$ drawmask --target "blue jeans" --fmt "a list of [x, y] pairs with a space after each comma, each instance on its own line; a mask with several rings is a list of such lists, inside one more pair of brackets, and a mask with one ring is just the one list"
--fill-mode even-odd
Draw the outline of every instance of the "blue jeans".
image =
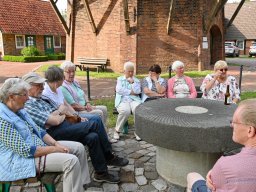
[[194, 192], [211, 192], [211, 191], [206, 185], [206, 181], [204, 180], [199, 180], [195, 182], [192, 186], [192, 187], [191, 191]]
[[88, 116], [89, 121], [72, 124], [65, 120], [60, 125], [51, 127], [47, 129], [47, 133], [57, 140], [67, 140], [80, 142], [84, 145], [87, 145], [89, 149], [89, 153], [92, 161], [92, 163], [96, 172], [100, 172], [107, 171], [107, 166], [106, 161], [112, 158], [113, 156], [112, 152], [112, 148], [100, 117], [98, 115], [94, 115], [89, 118]]

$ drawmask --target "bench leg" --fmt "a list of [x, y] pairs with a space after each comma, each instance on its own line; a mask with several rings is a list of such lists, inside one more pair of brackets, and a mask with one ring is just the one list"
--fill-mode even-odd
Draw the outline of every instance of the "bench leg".
[[47, 192], [56, 192], [56, 189], [54, 184], [43, 184]]
[[9, 192], [10, 191], [11, 183], [0, 183], [0, 192]]

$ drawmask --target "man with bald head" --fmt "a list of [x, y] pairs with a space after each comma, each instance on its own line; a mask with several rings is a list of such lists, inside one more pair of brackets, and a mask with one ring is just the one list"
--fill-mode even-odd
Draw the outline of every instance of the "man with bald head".
[[243, 192], [247, 191], [254, 192], [256, 191], [256, 124], [256, 99], [249, 99], [241, 102], [236, 110], [230, 123], [231, 127], [233, 130], [233, 134], [232, 138], [234, 142], [238, 143], [244, 146], [240, 153], [230, 156], [222, 156], [216, 163], [212, 169], [208, 172], [207, 177], [207, 182], [199, 173], [189, 173], [187, 177], [188, 184], [187, 191], [198, 192], [216, 191]]

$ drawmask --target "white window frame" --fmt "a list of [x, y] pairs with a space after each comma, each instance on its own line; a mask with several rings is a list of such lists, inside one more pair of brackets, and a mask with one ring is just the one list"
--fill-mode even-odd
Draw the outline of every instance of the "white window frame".
[[[54, 43], [53, 41], [54, 45], [54, 48], [61, 48], [61, 36], [53, 36], [53, 39]], [[58, 46], [55, 45], [55, 37], [59, 37], [60, 45]]]
[[[16, 49], [21, 49], [25, 47], [26, 46], [25, 39], [25, 35], [15, 35], [15, 41]], [[22, 37], [23, 39], [23, 46], [18, 46], [17, 43], [17, 37]]]
[[238, 48], [241, 50], [244, 50], [245, 42], [246, 41], [242, 39], [240, 40], [236, 40], [236, 44], [238, 47], [238, 42], [242, 42], [242, 48]]

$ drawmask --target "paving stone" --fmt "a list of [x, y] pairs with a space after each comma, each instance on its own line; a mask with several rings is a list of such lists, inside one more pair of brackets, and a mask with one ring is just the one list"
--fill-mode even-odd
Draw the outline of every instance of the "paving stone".
[[156, 153], [155, 152], [151, 152], [146, 155], [152, 157], [156, 155]]
[[156, 157], [155, 156], [151, 158], [148, 162], [151, 163], [156, 163]]
[[143, 156], [143, 155], [135, 152], [127, 156], [130, 158], [137, 159]]
[[134, 167], [137, 168], [143, 168], [144, 166], [144, 162], [139, 160], [135, 160]]
[[117, 152], [122, 151], [125, 149], [121, 147], [113, 147], [113, 151]]
[[101, 188], [91, 187], [86, 190], [84, 191], [87, 192], [101, 192], [104, 190]]
[[122, 169], [126, 171], [133, 171], [134, 173], [134, 165], [129, 165], [129, 164], [121, 168]]
[[122, 188], [124, 192], [133, 192], [137, 190], [138, 186], [138, 184], [134, 183], [136, 184], [132, 183], [125, 183], [121, 185], [121, 189]]
[[167, 188], [167, 184], [165, 180], [164, 182], [164, 180], [160, 178], [156, 180], [151, 183], [157, 190], [161, 191], [166, 189]]
[[120, 147], [125, 146], [126, 142], [125, 144], [125, 141], [118, 141], [117, 143], [113, 143], [112, 146], [115, 147]]
[[128, 158], [129, 162], [130, 165], [134, 165], [135, 160], [130, 158], [129, 159]]
[[148, 172], [150, 171], [145, 171], [144, 174], [146, 178], [150, 180], [154, 180], [158, 178], [159, 176], [157, 172], [156, 171], [152, 171]]
[[135, 178], [138, 184], [138, 185], [143, 186], [141, 185], [146, 185], [147, 184], [147, 180], [145, 176], [141, 175], [140, 176], [136, 176]]
[[139, 159], [139, 160], [145, 163], [146, 162], [151, 158], [148, 156], [144, 156]]
[[147, 148], [152, 147], [152, 144], [146, 143], [147, 144], [142, 144], [141, 147], [143, 148]]
[[136, 152], [144, 155], [148, 153], [150, 153], [150, 151], [145, 149], [141, 149], [143, 150], [136, 151]]
[[136, 143], [137, 144], [139, 142], [133, 139], [126, 139], [125, 142], [127, 144], [135, 144]]
[[107, 192], [118, 192], [119, 189], [118, 184], [114, 184], [104, 183], [103, 186], [103, 190]]
[[124, 153], [128, 155], [134, 152], [134, 150], [130, 149], [126, 149], [125, 148]]
[[143, 175], [144, 171], [144, 168], [135, 168], [135, 174], [136, 176]]
[[122, 183], [134, 183], [135, 181], [134, 171], [126, 171], [122, 169], [121, 168], [120, 175], [120, 179]]
[[140, 144], [143, 145], [147, 144], [147, 142], [142, 140], [143, 141], [139, 141]]
[[155, 152], [157, 148], [156, 147], [152, 145], [152, 147], [146, 148], [149, 150]]
[[156, 171], [156, 167], [155, 164], [151, 163], [145, 163], [144, 166], [145, 171], [150, 171], [148, 172]]
[[140, 186], [138, 191], [136, 192], [140, 191], [141, 192], [158, 192], [157, 188], [156, 190], [152, 185], [147, 185], [143, 186]]

